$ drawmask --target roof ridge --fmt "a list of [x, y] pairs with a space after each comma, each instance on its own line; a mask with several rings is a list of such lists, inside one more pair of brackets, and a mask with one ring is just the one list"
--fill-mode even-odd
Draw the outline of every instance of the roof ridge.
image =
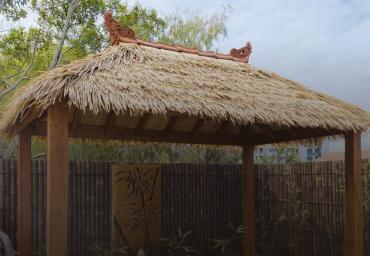
[[228, 54], [217, 53], [213, 51], [201, 51], [195, 48], [191, 48], [180, 46], [173, 46], [165, 44], [158, 42], [151, 42], [139, 39], [135, 37], [135, 32], [130, 28], [120, 24], [114, 19], [111, 11], [107, 11], [104, 15], [104, 23], [107, 28], [111, 41], [111, 45], [117, 45], [122, 42], [123, 43], [131, 43], [164, 50], [194, 54], [207, 57], [219, 59], [230, 60], [240, 62], [249, 63], [249, 58], [252, 52], [252, 44], [248, 41], [245, 46], [239, 49], [234, 48], [230, 50], [230, 53]]

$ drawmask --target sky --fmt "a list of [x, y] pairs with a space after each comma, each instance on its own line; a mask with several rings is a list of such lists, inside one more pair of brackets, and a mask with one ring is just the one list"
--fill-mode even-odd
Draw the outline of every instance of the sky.
[[[370, 112], [370, 0], [262, 0], [215, 0], [211, 1], [201, 0], [132, 0], [127, 2], [132, 6], [138, 3], [145, 7], [155, 8], [162, 15], [180, 13], [186, 10], [197, 11], [205, 15], [211, 15], [216, 12], [222, 11], [224, 6], [229, 6], [233, 9], [227, 22], [228, 37], [217, 43], [216, 47], [226, 53], [232, 48], [238, 48], [244, 46], [247, 40], [252, 42], [253, 52], [250, 58], [250, 63], [255, 66], [273, 71], [288, 78], [299, 82], [312, 89], [326, 93], [359, 106]], [[22, 22], [27, 25], [34, 23], [34, 16]], [[370, 147], [370, 138], [368, 138], [368, 147]]]

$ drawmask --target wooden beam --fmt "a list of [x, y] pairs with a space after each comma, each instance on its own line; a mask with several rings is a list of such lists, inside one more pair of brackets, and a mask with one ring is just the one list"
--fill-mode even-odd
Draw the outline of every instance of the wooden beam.
[[274, 140], [276, 139], [276, 135], [272, 129], [266, 126], [262, 125], [255, 124], [251, 126], [254, 126], [252, 127], [260, 131], [265, 134], [266, 137], [267, 135], [269, 140]]
[[74, 110], [72, 122], [71, 127], [72, 125], [71, 129], [74, 130], [77, 126], [80, 119], [80, 110], [76, 108]]
[[242, 171], [243, 177], [243, 214], [244, 236], [244, 256], [255, 256], [255, 189], [254, 166], [254, 145], [251, 143], [246, 143], [243, 147], [243, 166]]
[[295, 129], [294, 131], [290, 129], [289, 131], [284, 131], [275, 132], [274, 134], [275, 138], [271, 138], [270, 136], [265, 134], [261, 134], [253, 135], [253, 141], [255, 145], [259, 145], [275, 143], [292, 141], [296, 141], [300, 140], [317, 138], [321, 137], [332, 136], [343, 134], [343, 132], [338, 130], [329, 130], [331, 131], [316, 129], [307, 129], [301, 128], [303, 129]]
[[144, 114], [140, 119], [138, 123], [138, 124], [135, 129], [137, 134], [138, 134], [142, 131], [143, 131], [149, 119], [149, 114]]
[[32, 123], [41, 118], [40, 114], [41, 113], [37, 111], [34, 111], [27, 113], [19, 122], [17, 126], [16, 126], [14, 130], [14, 134], [18, 134], [22, 133], [22, 131], [28, 128]]
[[114, 128], [114, 125], [117, 119], [117, 117], [114, 112], [111, 112], [109, 115], [104, 129], [105, 129], [106, 132], [110, 132], [109, 131], [113, 126]]
[[67, 256], [68, 252], [68, 178], [69, 169], [68, 156], [68, 110], [65, 106], [56, 105], [49, 107], [47, 119], [47, 231], [46, 256]]
[[[133, 141], [152, 142], [184, 143], [219, 145], [232, 145], [237, 146], [242, 144], [242, 136], [225, 136], [217, 137], [212, 134], [204, 134], [200, 133], [194, 134], [189, 133], [151, 130], [143, 130], [137, 133], [136, 129], [112, 127], [109, 131], [105, 131], [104, 127], [84, 125], [80, 125], [74, 130], [70, 130], [69, 136], [73, 138], [104, 139]], [[37, 129], [32, 130], [32, 134], [38, 136], [45, 136], [46, 134], [45, 124], [39, 126], [35, 126]]]
[[171, 131], [178, 118], [178, 116], [171, 116], [168, 121], [164, 129], [165, 132]]
[[200, 119], [197, 119], [197, 120], [194, 126], [193, 127], [192, 132], [191, 130], [191, 134], [195, 134], [203, 124], [204, 120]]
[[361, 134], [355, 133], [350, 133], [345, 135], [345, 206], [344, 247], [344, 256], [364, 256], [364, 212], [363, 203], [362, 186], [361, 163]]
[[226, 127], [227, 129], [228, 123], [229, 122], [224, 121], [226, 122], [222, 122], [219, 127], [216, 133], [217, 136], [222, 136], [225, 131]]
[[[231, 145], [240, 146], [250, 139], [247, 137], [253, 138], [254, 145], [258, 145], [283, 142], [294, 141], [305, 139], [309, 139], [321, 137], [339, 135], [344, 132], [337, 130], [331, 130], [299, 128], [279, 131], [273, 134], [274, 138], [266, 134], [257, 134], [253, 133], [253, 126], [249, 127], [248, 136], [243, 132], [244, 127], [241, 127], [241, 134], [235, 135], [221, 134], [221, 129], [218, 137], [213, 134], [209, 134], [185, 132], [177, 132], [173, 131], [173, 127], [178, 117], [172, 116], [167, 123], [163, 130], [138, 130], [129, 128], [117, 127], [110, 128], [108, 132], [104, 126], [79, 125], [74, 129], [70, 126], [69, 131], [70, 137], [79, 138], [90, 138], [120, 140], [129, 140], [153, 142], [188, 143], [218, 145]], [[45, 123], [39, 122], [32, 126], [32, 135], [42, 136], [46, 136], [46, 127]]]
[[18, 171], [18, 176], [17, 174], [18, 182], [17, 186], [18, 192], [18, 198], [17, 202], [18, 206], [17, 212], [18, 212], [17, 218], [18, 218], [17, 226], [18, 232], [18, 252], [20, 256], [25, 256], [32, 255], [32, 166], [31, 143], [31, 137], [29, 133], [25, 129], [19, 136]]
[[287, 131], [290, 135], [292, 137], [296, 137], [297, 135], [297, 133], [293, 130], [295, 129], [287, 129]]

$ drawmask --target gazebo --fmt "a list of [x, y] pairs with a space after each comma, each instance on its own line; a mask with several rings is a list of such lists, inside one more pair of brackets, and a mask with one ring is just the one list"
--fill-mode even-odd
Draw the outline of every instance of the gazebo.
[[67, 256], [68, 162], [68, 138], [154, 142], [161, 142], [239, 146], [243, 148], [243, 219], [245, 228], [244, 255], [255, 256], [255, 200], [253, 166], [253, 153], [256, 145], [292, 141], [308, 142], [319, 141], [324, 137], [345, 138], [345, 235], [344, 243], [345, 255], [364, 255], [363, 212], [361, 181], [360, 154], [361, 133], [367, 129], [370, 123], [370, 115], [359, 108], [332, 97], [310, 90], [299, 84], [271, 72], [258, 69], [248, 64], [251, 48], [249, 44], [240, 49], [232, 49], [228, 55], [143, 41], [136, 38], [132, 30], [120, 25], [107, 12], [105, 19], [113, 46], [99, 53], [46, 72], [30, 82], [16, 93], [3, 115], [0, 123], [2, 131], [10, 136], [19, 135], [18, 210], [18, 251], [21, 256], [31, 255], [32, 230], [31, 136], [47, 137], [47, 241], [46, 252], [48, 256]]

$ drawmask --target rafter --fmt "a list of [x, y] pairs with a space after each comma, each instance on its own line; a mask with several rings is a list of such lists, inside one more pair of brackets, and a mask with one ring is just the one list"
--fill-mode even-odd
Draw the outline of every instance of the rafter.
[[78, 123], [80, 119], [80, 111], [77, 109], [75, 109], [73, 113], [72, 123], [71, 125], [71, 129], [74, 130], [78, 124]]
[[114, 112], [111, 112], [108, 117], [107, 120], [106, 124], [105, 125], [105, 132], [107, 132], [114, 126], [117, 119], [117, 117]]
[[29, 126], [30, 126], [38, 120], [44, 117], [45, 115], [46, 114], [40, 115], [40, 112], [32, 111], [34, 112], [29, 113], [20, 121], [18, 126], [14, 129], [14, 134], [19, 134], [23, 131]]
[[193, 127], [193, 128], [191, 132], [191, 134], [195, 134], [203, 124], [204, 122], [205, 121], [201, 119], [197, 119], [197, 120], [194, 126]]
[[136, 134], [138, 134], [143, 130], [144, 130], [145, 127], [148, 122], [150, 115], [148, 114], [144, 114], [140, 119], [135, 129], [136, 129]]
[[276, 134], [271, 130], [272, 129], [263, 125], [255, 124], [254, 124], [252, 125], [253, 129], [255, 129], [259, 131], [262, 131], [260, 132], [267, 135], [265, 136], [268, 136], [273, 140], [277, 139], [276, 138]]
[[176, 122], [179, 117], [177, 116], [170, 116], [168, 121], [163, 131], [166, 132], [171, 131], [174, 126]]
[[218, 136], [221, 136], [225, 131], [226, 127], [227, 129], [228, 123], [229, 122], [224, 121], [226, 122], [222, 122], [219, 127], [216, 133], [214, 133]]

